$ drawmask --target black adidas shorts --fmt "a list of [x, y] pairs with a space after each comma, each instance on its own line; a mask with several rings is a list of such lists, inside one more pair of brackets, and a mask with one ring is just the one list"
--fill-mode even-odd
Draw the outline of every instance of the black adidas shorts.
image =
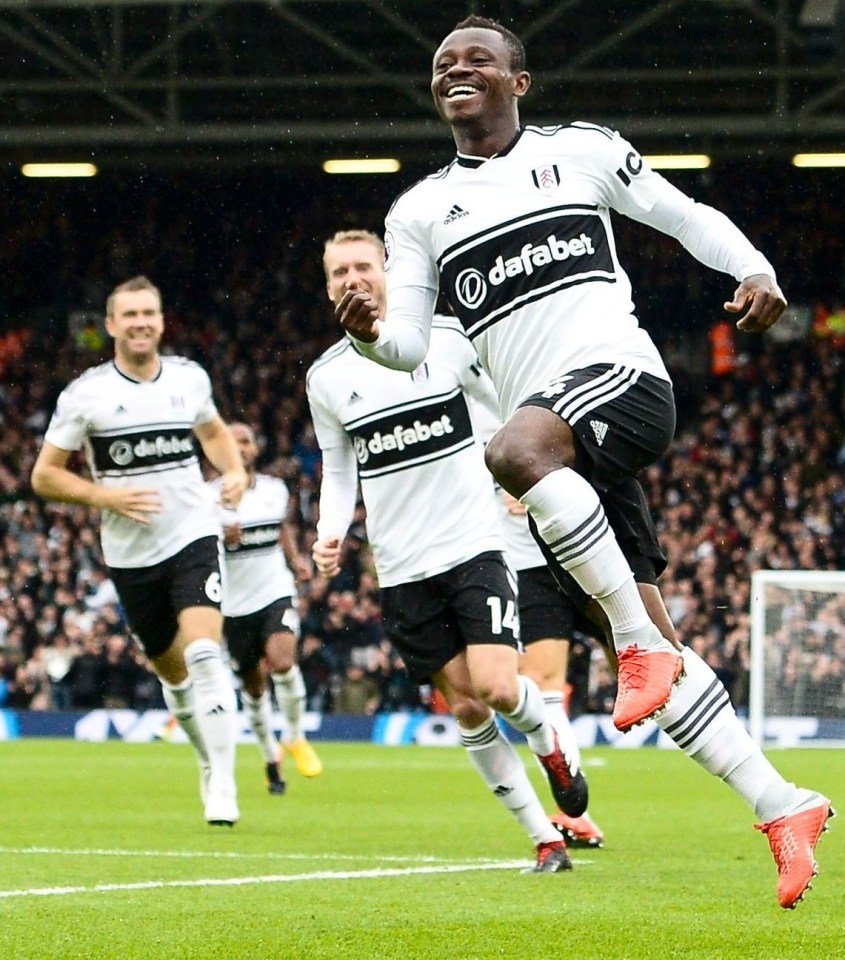
[[380, 592], [386, 632], [404, 661], [408, 675], [416, 683], [424, 682], [468, 646], [474, 644], [502, 644], [519, 649], [519, 629], [515, 590], [511, 575], [500, 552], [486, 552], [445, 572], [426, 579], [384, 588]]
[[246, 615], [224, 618], [223, 631], [233, 670], [239, 675], [254, 670], [264, 655], [268, 638], [276, 633], [287, 632], [299, 637], [299, 618], [290, 598], [281, 598], [258, 611]]
[[[521, 643], [525, 647], [540, 640], [549, 639], [572, 640], [575, 632], [592, 637], [600, 636], [602, 631], [582, 610], [580, 602], [576, 605], [570, 596], [561, 589], [548, 565], [518, 571], [520, 634]], [[581, 597], [586, 598], [582, 592]]]
[[[575, 470], [595, 487], [611, 526], [638, 582], [655, 584], [666, 565], [643, 489], [636, 475], [665, 452], [675, 432], [675, 405], [671, 384], [654, 376], [617, 365], [600, 364], [574, 371], [542, 393], [529, 397], [521, 406], [541, 406], [558, 414], [572, 428], [577, 440]], [[529, 518], [529, 525], [557, 581], [581, 611], [589, 599], [571, 577], [561, 569]]]
[[220, 608], [221, 586], [219, 544], [218, 537], [210, 536], [193, 542], [171, 557], [151, 567], [139, 568], [109, 568], [109, 572], [117, 590], [129, 625], [140, 641], [147, 656], [154, 659], [166, 652], [174, 641], [178, 628], [177, 615], [184, 609], [195, 606]]
[[671, 384], [652, 375], [619, 365], [599, 364], [573, 371], [554, 381], [547, 390], [527, 398], [520, 406], [541, 406], [555, 413], [571, 427], [580, 443], [577, 450], [575, 469], [599, 491], [607, 490], [638, 474], [641, 470], [655, 462], [667, 449], [674, 435], [676, 420], [674, 397]]

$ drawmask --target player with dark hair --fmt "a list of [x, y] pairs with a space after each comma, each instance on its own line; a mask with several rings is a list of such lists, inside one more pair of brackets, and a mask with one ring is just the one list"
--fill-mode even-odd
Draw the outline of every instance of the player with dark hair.
[[[503, 557], [492, 481], [484, 465], [482, 448], [474, 433], [466, 397], [498, 410], [495, 394], [459, 324], [453, 318], [437, 318], [428, 359], [410, 374], [376, 367], [359, 354], [348, 336], [324, 353], [307, 372], [307, 393], [323, 460], [317, 532], [313, 553], [317, 569], [327, 577], [338, 573], [341, 546], [353, 516], [359, 480], [366, 511], [367, 533], [378, 577], [386, 631], [414, 683], [431, 680], [444, 697], [459, 726], [464, 747], [482, 779], [530, 835], [536, 847], [536, 872], [557, 872], [572, 867], [566, 847], [544, 811], [518, 755], [497, 723], [495, 712], [524, 735], [544, 769], [559, 807], [579, 816], [587, 804], [586, 780], [568, 768], [553, 727], [546, 721], [541, 693], [534, 682], [518, 675], [518, 620], [513, 582]], [[366, 289], [383, 310], [385, 302], [382, 242], [367, 231], [344, 231], [326, 242], [324, 260], [329, 298], [337, 304], [349, 288]]]
[[[288, 518], [290, 494], [283, 480], [255, 470], [259, 450], [253, 429], [243, 423], [229, 423], [249, 480], [237, 509], [223, 511], [223, 533], [225, 572], [222, 606], [224, 617], [223, 630], [233, 669], [242, 682], [241, 697], [264, 760], [267, 785], [271, 794], [282, 795], [287, 787], [282, 772], [283, 751], [273, 732], [271, 700], [268, 685], [271, 681], [285, 727], [285, 744], [302, 776], [313, 777], [322, 773], [322, 763], [301, 729], [307, 691], [296, 659], [300, 624], [295, 604], [296, 582], [311, 579], [311, 564], [298, 548], [295, 533]], [[209, 482], [213, 490], [219, 491], [222, 477]]]
[[[217, 508], [202, 478], [194, 436], [213, 465], [220, 471], [219, 497], [224, 506], [236, 508], [246, 486], [246, 476], [232, 435], [216, 411], [208, 374], [194, 361], [158, 353], [164, 326], [160, 291], [146, 277], [137, 276], [116, 287], [107, 299], [106, 329], [114, 341], [114, 360], [90, 369], [68, 385], [60, 395], [32, 473], [33, 490], [47, 499], [88, 505], [102, 510], [101, 539], [104, 558], [131, 626], [162, 683], [165, 701], [192, 743], [201, 766], [200, 790], [207, 822], [232, 826], [239, 817], [234, 776], [236, 699], [230, 675], [221, 656], [221, 582]], [[71, 454], [84, 446], [93, 480], [85, 479], [68, 467]]]
[[832, 810], [826, 796], [785, 782], [755, 745], [734, 713], [726, 690], [705, 661], [677, 642], [656, 583], [665, 563], [637, 474], [664, 453], [674, 434], [675, 410], [671, 381], [660, 354], [635, 315], [630, 282], [616, 256], [610, 211], [624, 214], [678, 239], [696, 259], [740, 282], [725, 310], [737, 315], [741, 331], [763, 331], [775, 323], [787, 305], [769, 262], [724, 214], [692, 200], [651, 169], [639, 152], [616, 132], [589, 121], [557, 126], [521, 125], [517, 105], [532, 83], [508, 30], [487, 18], [471, 17], [458, 24], [433, 55], [431, 91], [440, 116], [451, 128], [458, 154], [450, 165], [412, 186], [396, 200], [386, 219], [388, 310], [385, 322], [366, 291], [349, 290], [336, 314], [363, 354], [394, 369], [415, 370], [426, 356], [436, 295], [443, 291], [495, 385], [506, 422], [487, 445], [486, 461], [500, 485], [527, 507], [537, 539], [558, 581], [582, 608], [598, 608], [618, 655], [618, 692], [612, 718], [622, 731], [652, 716], [685, 752], [737, 791], [760, 816], [779, 870], [778, 902], [790, 908], [802, 897], [815, 871], [814, 848]]

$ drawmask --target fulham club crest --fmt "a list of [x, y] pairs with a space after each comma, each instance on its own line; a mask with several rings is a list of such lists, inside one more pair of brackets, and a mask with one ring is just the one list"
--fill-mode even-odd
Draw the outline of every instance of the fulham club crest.
[[561, 181], [560, 175], [557, 164], [550, 164], [532, 169], [532, 178], [536, 188], [545, 194], [551, 194], [555, 192], [559, 186]]

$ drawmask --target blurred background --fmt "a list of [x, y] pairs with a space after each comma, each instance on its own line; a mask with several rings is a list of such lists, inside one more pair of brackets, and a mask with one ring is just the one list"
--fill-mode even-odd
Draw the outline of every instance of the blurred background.
[[[392, 198], [454, 155], [450, 133], [436, 118], [428, 89], [431, 57], [440, 40], [469, 12], [497, 17], [524, 39], [534, 83], [521, 108], [524, 123], [592, 121], [616, 128], [685, 192], [726, 212], [773, 262], [791, 307], [772, 333], [758, 339], [738, 334], [721, 310], [736, 283], [697, 264], [672, 240], [617, 216], [619, 256], [632, 278], [640, 319], [661, 348], [675, 378], [680, 422], [674, 448], [644, 477], [670, 564], [661, 586], [680, 633], [720, 672], [740, 710], [748, 703], [750, 574], [757, 569], [844, 569], [845, 558], [845, 0], [667, 0], [626, 3], [584, 0], [421, 3], [416, 0], [271, 0], [250, 2], [0, 0], [0, 708], [45, 711], [161, 706], [158, 687], [129, 636], [98, 551], [95, 517], [83, 509], [44, 504], [31, 494], [28, 474], [58, 392], [70, 378], [111, 353], [101, 324], [105, 296], [115, 284], [138, 272], [149, 275], [164, 293], [167, 349], [197, 358], [211, 373], [221, 414], [253, 423], [262, 437], [262, 468], [286, 479], [297, 500], [296, 521], [304, 550], [312, 540], [321, 465], [304, 397], [304, 371], [339, 336], [324, 292], [322, 242], [337, 229], [363, 227], [379, 232]], [[353, 662], [375, 682], [379, 711], [434, 708], [426, 692], [408, 686], [384, 636], [362, 514], [348, 537], [344, 571], [329, 584], [316, 577], [302, 589], [303, 665], [312, 710], [331, 713]], [[782, 695], [783, 712], [845, 717], [845, 607], [836, 595], [795, 628], [794, 597], [779, 601], [780, 652], [771, 665], [775, 684], [792, 691], [799, 670], [801, 701]], [[573, 713], [601, 713], [613, 706], [613, 682], [590, 641], [574, 643], [570, 706]]]

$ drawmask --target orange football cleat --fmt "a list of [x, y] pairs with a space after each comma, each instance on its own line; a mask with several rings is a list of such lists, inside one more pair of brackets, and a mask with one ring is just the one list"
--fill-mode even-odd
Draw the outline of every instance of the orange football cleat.
[[793, 909], [803, 898], [805, 892], [810, 888], [812, 879], [819, 872], [814, 856], [814, 849], [822, 833], [828, 830], [827, 820], [835, 814], [829, 800], [821, 794], [814, 794], [816, 801], [813, 805], [763, 824], [755, 824], [756, 828], [766, 835], [778, 869], [778, 880], [777, 893], [780, 906], [786, 909]]
[[618, 662], [617, 693], [613, 713], [614, 725], [623, 732], [651, 717], [665, 705], [670, 697], [673, 685], [679, 682], [684, 674], [683, 657], [676, 651], [648, 650], [633, 644], [619, 651]]

